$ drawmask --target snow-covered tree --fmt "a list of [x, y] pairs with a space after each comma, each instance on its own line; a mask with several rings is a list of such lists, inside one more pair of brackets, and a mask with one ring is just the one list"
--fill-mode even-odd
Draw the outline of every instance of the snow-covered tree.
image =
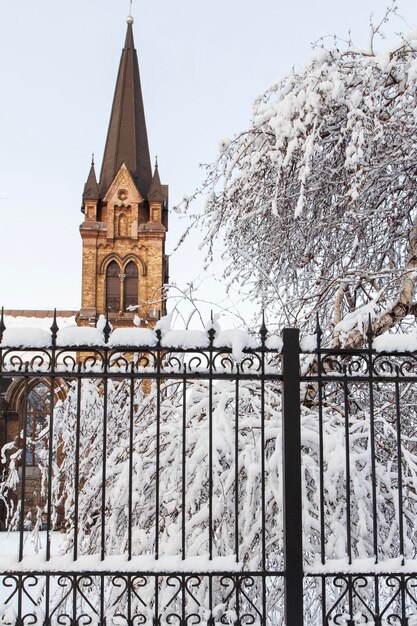
[[225, 240], [226, 274], [229, 283], [237, 281], [242, 291], [272, 309], [276, 322], [311, 328], [316, 311], [320, 313], [326, 331], [336, 345], [359, 345], [363, 339], [362, 331], [370, 313], [377, 334], [389, 329], [417, 310], [415, 296], [417, 245], [416, 212], [417, 190], [417, 31], [403, 37], [395, 45], [379, 54], [375, 49], [375, 41], [390, 13], [395, 12], [395, 2], [380, 24], [372, 26], [369, 50], [358, 50], [337, 40], [331, 48], [319, 45], [310, 61], [273, 85], [255, 101], [251, 126], [231, 140], [222, 142], [218, 159], [209, 167], [204, 189], [212, 190], [203, 214], [197, 220], [199, 230], [204, 223], [209, 259], [217, 239]]

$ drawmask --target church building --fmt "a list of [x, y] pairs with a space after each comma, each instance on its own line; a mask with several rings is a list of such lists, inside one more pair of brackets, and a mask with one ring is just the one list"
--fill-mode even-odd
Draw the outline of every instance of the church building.
[[[152, 328], [160, 316], [165, 314], [164, 284], [168, 281], [168, 261], [165, 251], [166, 234], [168, 227], [168, 187], [161, 184], [157, 161], [152, 168], [149, 148], [137, 53], [134, 45], [133, 18], [128, 16], [126, 37], [120, 63], [100, 174], [98, 179], [93, 161], [82, 197], [82, 211], [84, 219], [80, 227], [82, 250], [81, 309], [71, 311], [56, 311], [56, 320], [60, 328], [70, 325], [95, 326], [100, 315], [107, 315], [113, 328], [133, 326], [141, 318], [140, 325]], [[7, 443], [15, 441], [21, 446], [23, 417], [27, 418], [28, 437], [32, 439], [43, 429], [50, 411], [50, 388], [47, 380], [33, 380], [28, 390], [22, 378], [2, 377], [0, 381], [0, 449]], [[5, 310], [3, 319], [6, 327], [35, 327], [49, 330], [54, 321], [54, 310]], [[29, 512], [39, 501], [39, 448], [34, 444], [27, 447], [25, 454], [26, 468], [25, 506]], [[58, 391], [65, 398], [65, 388]]]
[[131, 325], [135, 314], [152, 324], [164, 309], [163, 286], [168, 280], [168, 262], [165, 253], [165, 241], [168, 224], [168, 187], [161, 184], [157, 161], [152, 171], [137, 55], [134, 45], [132, 24], [134, 19], [129, 16], [125, 45], [122, 53], [100, 175], [98, 181], [93, 161], [84, 191], [82, 205], [84, 220], [80, 228], [82, 240], [82, 294], [81, 309], [77, 319], [79, 326], [94, 324], [98, 316], [108, 312], [111, 324], [115, 327]]
[[[165, 253], [166, 234], [168, 227], [168, 187], [161, 184], [157, 161], [153, 168], [151, 163], [138, 60], [133, 33], [133, 16], [127, 17], [127, 33], [121, 57], [100, 175], [98, 180], [93, 159], [82, 197], [82, 211], [84, 219], [80, 227], [82, 252], [81, 309], [76, 311], [57, 311], [58, 325], [76, 322], [80, 326], [95, 325], [99, 316], [108, 314], [112, 327], [132, 326], [135, 316], [139, 316], [145, 325], [154, 326], [156, 320], [165, 313], [164, 284], [168, 282], [168, 259]], [[45, 319], [45, 327], [50, 328], [53, 311], [5, 310], [6, 325], [25, 325], [24, 319], [35, 318], [38, 328]]]

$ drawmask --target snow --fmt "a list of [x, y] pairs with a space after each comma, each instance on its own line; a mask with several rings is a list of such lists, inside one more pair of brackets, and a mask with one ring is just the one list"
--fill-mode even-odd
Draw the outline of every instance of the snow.
[[233, 358], [238, 362], [242, 360], [244, 356], [244, 349], [253, 349], [257, 347], [259, 342], [245, 331], [238, 329], [228, 329], [230, 330], [219, 331], [214, 341], [214, 347], [219, 348], [227, 347], [232, 349]]
[[300, 348], [302, 352], [313, 352], [318, 349], [317, 348], [317, 336], [315, 335], [307, 335], [302, 338], [300, 342]]
[[144, 346], [153, 347], [157, 344], [157, 336], [153, 330], [141, 328], [120, 328], [113, 331], [109, 339], [109, 346], [114, 347], [125, 346], [140, 347]]
[[57, 335], [57, 345], [61, 347], [70, 346], [99, 346], [104, 345], [104, 340], [103, 333], [98, 328], [73, 326], [60, 329]]
[[405, 559], [403, 564], [403, 557], [384, 559], [375, 564], [375, 558], [355, 558], [353, 562], [349, 564], [348, 558], [333, 559], [329, 559], [323, 564], [319, 563], [310, 565], [306, 565], [305, 569], [307, 574], [333, 574], [337, 573], [344, 574], [382, 574], [415, 573], [417, 568], [417, 564], [415, 559]]
[[[229, 142], [222, 142], [217, 159], [209, 167], [202, 188], [212, 190], [204, 210], [197, 214], [193, 228], [203, 240], [209, 264], [219, 242], [227, 265], [223, 276], [227, 287], [235, 285], [251, 300], [274, 313], [276, 324], [282, 326], [290, 321], [310, 333], [314, 328], [316, 311], [320, 310], [324, 344], [335, 338], [335, 345], [345, 345], [349, 339], [341, 334], [366, 330], [370, 313], [373, 320], [392, 310], [397, 301], [410, 305], [408, 291], [401, 293], [405, 278], [411, 279], [415, 286], [417, 276], [410, 260], [414, 255], [415, 242], [411, 233], [409, 213], [412, 187], [400, 184], [408, 177], [410, 164], [416, 160], [415, 130], [416, 126], [415, 88], [417, 81], [417, 49], [408, 37], [400, 37], [393, 46], [377, 55], [350, 48], [350, 42], [332, 41], [330, 50], [320, 50], [300, 69], [295, 68], [256, 99], [251, 123]], [[401, 321], [393, 314], [391, 325]]]
[[206, 324], [204, 329], [207, 334], [210, 330], [214, 330], [217, 333], [221, 330], [219, 321], [220, 319], [220, 315], [221, 314], [217, 313], [213, 315], [212, 315], [211, 319]]
[[[101, 314], [98, 319], [96, 324], [96, 328], [103, 333], [107, 323], [107, 321], [106, 316], [102, 314]], [[109, 324], [111, 329], [113, 329], [112, 328], [111, 324]]]
[[[20, 563], [17, 558], [18, 550], [19, 533], [0, 533], [0, 554], [3, 574], [9, 571], [20, 572], [137, 572], [233, 572], [242, 570], [243, 564], [237, 563], [234, 555], [214, 557], [211, 561], [207, 555], [197, 556], [192, 556], [182, 559], [181, 554], [166, 556], [156, 559], [153, 555], [145, 554], [134, 556], [129, 562], [126, 554], [112, 554], [101, 561], [100, 554], [89, 554], [81, 555], [75, 562], [71, 553], [65, 554], [60, 547], [66, 536], [57, 532], [52, 532], [52, 543], [55, 547], [55, 553], [50, 560], [46, 561], [43, 553], [33, 554], [27, 554]], [[46, 537], [42, 537], [45, 546]]]
[[363, 329], [366, 329], [370, 316], [372, 321], [377, 316], [378, 310], [379, 293], [375, 298], [365, 305], [348, 314], [335, 326], [334, 330], [337, 332], [341, 332], [348, 333], [356, 327]]
[[[208, 323], [204, 331], [200, 330], [170, 330], [170, 316], [166, 316], [157, 323], [162, 334], [161, 345], [166, 348], [183, 349], [207, 349], [210, 344], [208, 329], [213, 328], [216, 332], [214, 343], [215, 348], [230, 348], [235, 361], [242, 361], [245, 349], [256, 349], [260, 342], [247, 332], [240, 329], [221, 330], [216, 317]], [[96, 327], [79, 327], [74, 324], [64, 326], [57, 332], [57, 347], [89, 347], [105, 345], [103, 331], [105, 319], [102, 315]], [[33, 327], [6, 328], [4, 332], [1, 347], [14, 348], [51, 348], [51, 330]], [[109, 347], [156, 347], [158, 340], [154, 330], [134, 327], [135, 328], [118, 328], [111, 332], [108, 343]], [[266, 347], [271, 350], [282, 350], [282, 340], [279, 335], [270, 335], [266, 341]], [[314, 349], [310, 347], [307, 351]]]
[[[4, 321], [6, 329], [17, 328], [31, 328], [47, 330], [49, 331], [53, 322], [53, 318], [49, 317], [39, 318], [41, 317], [35, 317], [15, 316], [5, 315]], [[57, 323], [59, 328], [75, 325], [76, 320], [75, 316], [69, 316], [61, 317], [57, 313]]]
[[[6, 328], [3, 334], [3, 340], [0, 347], [7, 348], [49, 348], [51, 344], [51, 331], [32, 327], [26, 327]], [[57, 346], [63, 347], [104, 346], [104, 335], [98, 328], [88, 327], [67, 326], [59, 330], [57, 336]], [[244, 358], [244, 349], [255, 349], [260, 346], [256, 338], [241, 329], [229, 329], [224, 331], [218, 330], [214, 342], [214, 347], [218, 349], [225, 348], [230, 348], [234, 359], [239, 362]], [[183, 349], [205, 349], [209, 347], [209, 338], [207, 332], [196, 330], [165, 330], [162, 335], [161, 345], [166, 348]], [[108, 347], [155, 347], [157, 343], [157, 336], [153, 330], [142, 328], [119, 328], [112, 332], [109, 339]], [[373, 346], [377, 352], [417, 352], [417, 332], [406, 334], [386, 333], [374, 339]], [[366, 317], [362, 310], [346, 316], [336, 327], [337, 330], [350, 331], [358, 322], [359, 316], [364, 324]], [[300, 347], [301, 351], [306, 353], [313, 352], [317, 349], [317, 339], [315, 335], [308, 335], [301, 338]], [[267, 349], [281, 351], [283, 346], [281, 336], [276, 334], [268, 337], [265, 344]], [[361, 308], [366, 308], [369, 313], [370, 306]], [[167, 326], [164, 321], [162, 326]]]
[[0, 347], [17, 348], [22, 348], [26, 347], [37, 348], [42, 348], [49, 347], [51, 343], [51, 332], [49, 331], [36, 328], [28, 328], [21, 327], [17, 328], [6, 328], [3, 334], [3, 339]]
[[172, 313], [171, 313], [159, 319], [155, 326], [155, 330], [160, 330], [162, 333], [171, 330]]
[[273, 350], [281, 351], [283, 346], [283, 344], [282, 339], [280, 335], [270, 335], [267, 339], [265, 344], [268, 349]]
[[164, 333], [161, 343], [163, 347], [180, 348], [186, 349], [189, 348], [207, 348], [209, 345], [209, 338], [205, 332], [196, 330], [170, 330]]
[[413, 352], [417, 351], [417, 332], [407, 334], [394, 334], [386, 333], [379, 336], [374, 339], [373, 344], [374, 349], [378, 352]]

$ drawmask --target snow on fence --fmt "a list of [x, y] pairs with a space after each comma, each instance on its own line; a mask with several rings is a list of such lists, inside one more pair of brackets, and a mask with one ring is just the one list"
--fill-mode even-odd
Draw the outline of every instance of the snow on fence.
[[321, 345], [321, 332], [300, 342], [298, 330], [284, 329], [282, 337], [270, 336], [264, 324], [256, 338], [239, 331], [184, 331], [136, 329], [53, 329], [42, 336], [33, 329], [6, 329], [0, 324], [0, 379], [7, 436], [1, 454], [0, 624], [258, 624], [262, 625], [393, 624], [417, 624], [416, 572], [417, 456], [417, 357], [410, 341], [368, 337], [364, 349], [331, 349]]

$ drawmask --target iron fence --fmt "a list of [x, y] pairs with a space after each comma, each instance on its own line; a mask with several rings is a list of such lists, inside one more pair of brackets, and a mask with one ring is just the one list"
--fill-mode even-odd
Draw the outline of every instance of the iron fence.
[[107, 327], [91, 346], [81, 331], [73, 345], [63, 345], [55, 321], [49, 337], [24, 347], [9, 339], [0, 323], [0, 383], [2, 391], [3, 432], [0, 553], [0, 624], [257, 624], [262, 625], [395, 624], [412, 626], [417, 614], [416, 576], [417, 454], [416, 403], [417, 355], [411, 352], [384, 352], [369, 332], [364, 349], [332, 349], [321, 346], [321, 330], [300, 344], [298, 329], [285, 329], [280, 340], [262, 327], [256, 344], [236, 336], [196, 333], [133, 332], [126, 343]]

